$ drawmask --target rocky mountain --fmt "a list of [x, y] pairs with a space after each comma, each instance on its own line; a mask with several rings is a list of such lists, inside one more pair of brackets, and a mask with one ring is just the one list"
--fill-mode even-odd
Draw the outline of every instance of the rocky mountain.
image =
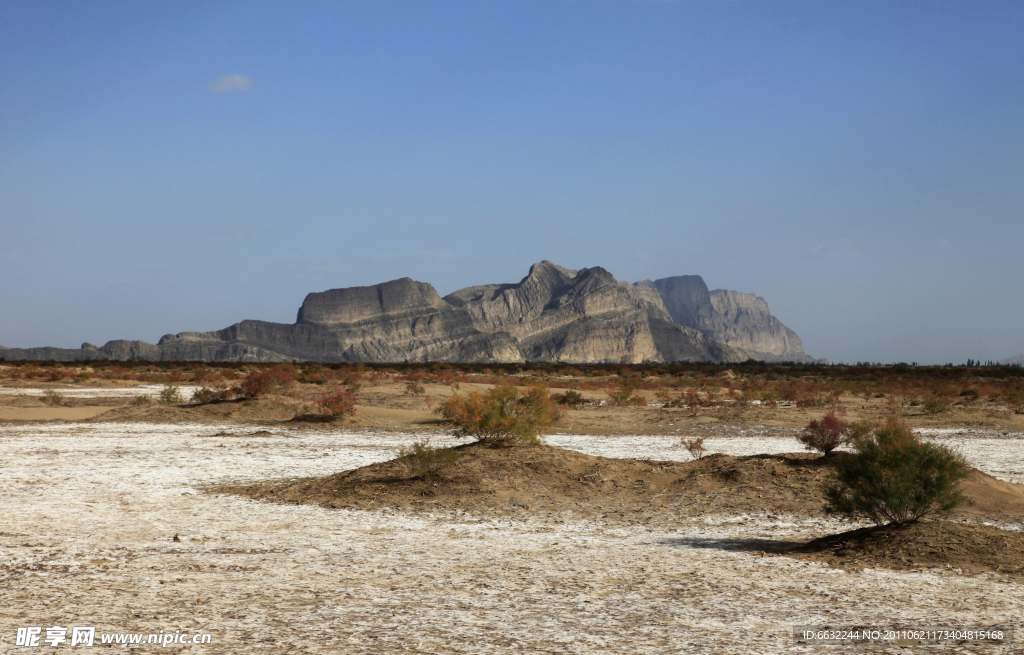
[[1005, 366], [1024, 366], [1024, 353], [1023, 353], [1004, 359], [998, 360], [997, 364]]
[[700, 276], [686, 276], [636, 284], [618, 281], [602, 267], [570, 270], [545, 261], [534, 265], [520, 283], [483, 285], [462, 289], [442, 298], [431, 285], [405, 278], [371, 286], [340, 289], [308, 294], [293, 325], [247, 320], [218, 331], [165, 335], [156, 345], [139, 341], [113, 340], [100, 348], [84, 343], [82, 349], [0, 349], [0, 356], [9, 359], [82, 359], [288, 362], [292, 361], [360, 362], [477, 362], [656, 363], [682, 361], [742, 362], [751, 359], [808, 359], [797, 336], [771, 316], [763, 298], [727, 291], [708, 292]]
[[710, 291], [702, 278], [696, 274], [638, 282], [636, 286], [651, 288], [657, 290], [672, 318], [678, 324], [695, 329], [716, 341], [747, 351], [756, 359], [767, 361], [819, 362], [805, 352], [800, 337], [771, 314], [767, 302], [762, 298], [752, 294], [721, 289]]

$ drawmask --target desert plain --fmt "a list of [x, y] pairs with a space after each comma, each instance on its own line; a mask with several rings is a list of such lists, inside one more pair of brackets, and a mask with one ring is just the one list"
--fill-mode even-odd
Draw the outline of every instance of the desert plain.
[[[958, 448], [975, 470], [964, 486], [969, 502], [943, 521], [924, 521], [917, 534], [884, 536], [885, 542], [800, 551], [811, 540], [870, 525], [825, 516], [819, 489], [829, 465], [795, 439], [805, 425], [828, 410], [786, 402], [729, 404], [692, 411], [685, 407], [607, 406], [603, 390], [582, 389], [590, 404], [568, 411], [539, 448], [484, 449], [452, 434], [431, 410], [454, 386], [426, 381], [412, 394], [406, 381], [384, 375], [359, 386], [356, 416], [336, 421], [298, 420], [294, 394], [268, 394], [256, 399], [208, 405], [137, 403], [138, 396], [159, 396], [163, 385], [99, 379], [77, 382], [0, 378], [0, 490], [4, 519], [0, 531], [0, 652], [104, 652], [126, 646], [15, 647], [18, 627], [95, 626], [97, 633], [209, 633], [210, 644], [132, 645], [131, 651], [199, 653], [588, 653], [1024, 652], [1024, 417], [993, 403], [960, 403], [932, 415], [901, 407], [905, 419], [925, 437]], [[1009, 644], [813, 646], [793, 639], [795, 626], [1000, 627], [1017, 633]], [[397, 450], [428, 438], [433, 445], [463, 445], [461, 464], [437, 480], [412, 479], [395, 460]], [[894, 410], [888, 399], [847, 395], [837, 399], [851, 420], [880, 420]], [[681, 438], [704, 437], [709, 455], [697, 461], [678, 443]], [[467, 379], [458, 386], [461, 393], [490, 387]], [[46, 390], [57, 390], [63, 401], [47, 404]]]

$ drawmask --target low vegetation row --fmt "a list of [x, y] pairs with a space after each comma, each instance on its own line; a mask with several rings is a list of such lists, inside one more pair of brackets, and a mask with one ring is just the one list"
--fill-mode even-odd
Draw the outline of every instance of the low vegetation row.
[[73, 365], [53, 362], [7, 362], [0, 365], [0, 380], [84, 383], [94, 380], [114, 380], [174, 385], [189, 384], [209, 389], [202, 403], [241, 397], [254, 397], [270, 387], [287, 387], [295, 382], [341, 388], [353, 394], [368, 384], [400, 383], [410, 395], [424, 394], [426, 384], [441, 384], [456, 388], [463, 384], [507, 385], [525, 387], [541, 384], [561, 392], [557, 402], [573, 408], [586, 403], [582, 391], [603, 391], [606, 404], [614, 406], [656, 405], [688, 408], [692, 414], [725, 403], [741, 405], [755, 402], [771, 406], [780, 404], [835, 409], [844, 401], [882, 399], [896, 412], [914, 409], [923, 413], [939, 414], [955, 406], [1000, 404], [1017, 413], [1024, 413], [1024, 369], [1017, 367], [807, 366], [747, 365], [731, 367], [703, 365], [653, 366], [543, 366], [453, 365], [449, 364], [388, 366], [360, 364], [232, 364], [103, 362]]

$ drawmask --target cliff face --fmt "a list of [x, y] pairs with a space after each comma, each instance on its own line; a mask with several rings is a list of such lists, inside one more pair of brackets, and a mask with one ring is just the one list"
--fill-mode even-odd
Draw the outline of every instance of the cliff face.
[[631, 285], [617, 280], [602, 267], [569, 270], [546, 261], [534, 265], [519, 283], [473, 286], [440, 297], [431, 285], [406, 278], [367, 287], [354, 287], [307, 294], [294, 325], [248, 320], [214, 332], [187, 332], [165, 336], [155, 345], [139, 341], [112, 341], [100, 348], [84, 343], [82, 350], [0, 348], [0, 357], [25, 358], [283, 362], [297, 360], [347, 362], [515, 362], [628, 363], [690, 361], [739, 362], [752, 358], [805, 358], [799, 338], [769, 314], [765, 301], [750, 294], [722, 291], [709, 292], [700, 276], [684, 276]]
[[658, 292], [675, 323], [698, 330], [715, 341], [749, 351], [755, 358], [770, 361], [786, 361], [809, 362], [818, 361], [805, 353], [800, 337], [771, 314], [767, 302], [762, 298], [751, 294], [725, 290], [709, 291], [701, 276], [687, 275], [637, 283], [638, 287], [652, 288]]
[[711, 294], [711, 301], [716, 313], [713, 337], [725, 343], [750, 350], [760, 355], [772, 355], [782, 360], [792, 357], [796, 360], [808, 357], [804, 351], [802, 342], [796, 333], [784, 325], [775, 317], [771, 315], [767, 302], [762, 298], [751, 294], [725, 290], [713, 290]]
[[[451, 305], [467, 312], [475, 328], [486, 333], [505, 332], [514, 338], [524, 359], [531, 361], [595, 362], [640, 363], [646, 361], [666, 361], [653, 338], [649, 324], [650, 318], [671, 320], [658, 295], [616, 281], [609, 272], [599, 267], [574, 271], [544, 261], [531, 267], [529, 274], [518, 284], [477, 286], [457, 291], [443, 298]], [[699, 360], [704, 353], [697, 346], [695, 358]]]

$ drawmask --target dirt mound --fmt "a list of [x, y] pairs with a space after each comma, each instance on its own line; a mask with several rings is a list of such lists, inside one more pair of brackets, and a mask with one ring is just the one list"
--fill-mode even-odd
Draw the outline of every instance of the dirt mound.
[[896, 569], [909, 569], [942, 567], [975, 571], [992, 571], [1024, 578], [1024, 534], [983, 525], [971, 525], [946, 521], [923, 521], [905, 526], [875, 526], [820, 538], [782, 552], [788, 556], [824, 562], [845, 568], [882, 567]]
[[[393, 460], [314, 479], [222, 488], [218, 490], [279, 502], [310, 504], [339, 508], [362, 508], [397, 507], [519, 511], [527, 509], [568, 510], [614, 518], [654, 513], [679, 515], [763, 513], [820, 517], [823, 502], [820, 486], [832, 470], [833, 460], [806, 453], [738, 457], [716, 454], [691, 462], [675, 462], [604, 458], [549, 446], [494, 448], [476, 443], [459, 447], [460, 463], [432, 481], [414, 476], [405, 461]], [[972, 486], [964, 486], [974, 518], [990, 515], [1005, 520], [1024, 515], [1024, 491], [976, 471]]]
[[653, 496], [679, 494], [678, 481], [687, 476], [689, 465], [675, 462], [651, 462], [602, 458], [549, 446], [493, 448], [479, 443], [458, 446], [459, 462], [441, 477], [429, 480], [414, 476], [406, 463], [396, 459], [316, 479], [224, 489], [251, 497], [289, 503], [307, 503], [333, 507], [373, 508], [391, 506], [421, 507], [442, 505], [448, 508], [469, 510], [505, 508], [522, 509], [540, 507], [552, 509], [599, 507], [602, 501], [631, 505], [637, 502], [649, 504]]
[[290, 420], [296, 415], [299, 405], [295, 400], [286, 396], [266, 395], [252, 400], [239, 400], [203, 405], [180, 404], [176, 405], [149, 404], [143, 405], [127, 404], [107, 412], [98, 417], [93, 421], [138, 421], [164, 423], [186, 422], [198, 422], [202, 423], [231, 421], [244, 422], [280, 422]]

